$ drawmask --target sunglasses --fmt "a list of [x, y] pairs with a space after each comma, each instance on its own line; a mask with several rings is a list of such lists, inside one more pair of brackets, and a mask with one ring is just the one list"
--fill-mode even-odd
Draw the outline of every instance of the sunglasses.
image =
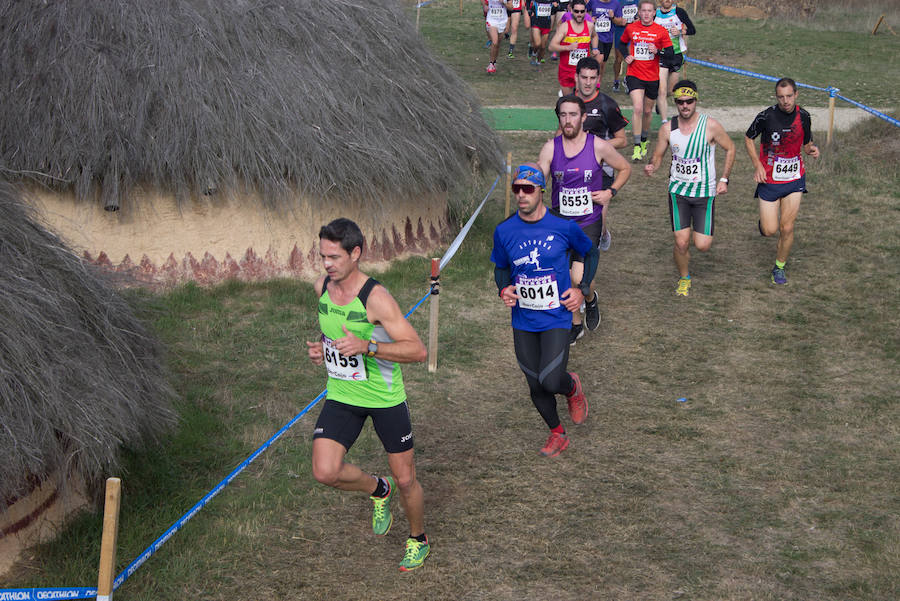
[[537, 187], [533, 184], [523, 184], [513, 183], [511, 186], [513, 194], [518, 194], [519, 192], [523, 192], [526, 194], [530, 194], [534, 193]]
[[574, 14], [583, 14], [587, 11], [583, 10], [572, 10], [571, 12]]
[[696, 99], [692, 98], [687, 98], [689, 99], [676, 99], [675, 102], [678, 105], [687, 105], [692, 104], [696, 102]]

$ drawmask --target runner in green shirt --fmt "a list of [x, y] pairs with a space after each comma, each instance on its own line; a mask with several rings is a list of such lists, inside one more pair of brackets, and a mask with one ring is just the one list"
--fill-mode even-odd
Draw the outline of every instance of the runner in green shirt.
[[[316, 283], [321, 340], [307, 342], [309, 358], [317, 365], [325, 365], [328, 375], [327, 396], [315, 427], [312, 454], [312, 474], [320, 483], [342, 490], [363, 492], [370, 495], [374, 504], [372, 524], [375, 535], [386, 535], [392, 523], [390, 503], [396, 489], [410, 525], [410, 532], [400, 570], [407, 571], [420, 567], [431, 549], [424, 530], [424, 494], [415, 474], [412, 428], [399, 363], [423, 362], [426, 358], [425, 347], [391, 295], [384, 287], [358, 269], [364, 243], [362, 232], [353, 221], [340, 217], [320, 229], [319, 236], [320, 256], [326, 272]], [[372, 418], [373, 425], [387, 453], [391, 476], [377, 478], [343, 459], [357, 438], [368, 416]]]

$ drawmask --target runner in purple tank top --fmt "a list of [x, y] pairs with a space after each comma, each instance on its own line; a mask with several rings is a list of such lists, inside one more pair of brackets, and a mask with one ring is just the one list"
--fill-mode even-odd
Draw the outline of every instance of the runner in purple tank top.
[[[553, 139], [547, 141], [540, 152], [539, 164], [547, 179], [552, 178], [552, 208], [564, 216], [577, 222], [596, 247], [599, 243], [602, 231], [604, 209], [630, 176], [631, 166], [616, 150], [611, 144], [584, 131], [583, 125], [586, 118], [585, 105], [582, 99], [575, 95], [565, 95], [558, 100], [556, 108], [561, 134]], [[588, 329], [593, 331], [599, 326], [600, 316], [596, 292], [586, 300], [585, 321]], [[570, 339], [571, 345], [584, 334], [580, 313], [573, 314], [573, 324]], [[604, 188], [602, 166], [604, 162], [618, 172], [611, 186]], [[581, 282], [583, 264], [576, 256], [571, 275], [573, 283]]]

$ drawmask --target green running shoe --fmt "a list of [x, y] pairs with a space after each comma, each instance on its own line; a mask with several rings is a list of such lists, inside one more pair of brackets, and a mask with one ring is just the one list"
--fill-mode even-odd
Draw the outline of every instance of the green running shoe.
[[399, 565], [399, 570], [405, 572], [411, 571], [420, 567], [430, 552], [430, 545], [427, 541], [427, 537], [425, 542], [420, 542], [414, 538], [407, 538], [404, 556]]
[[375, 535], [382, 536], [387, 534], [392, 524], [392, 515], [390, 509], [390, 502], [394, 492], [395, 483], [392, 477], [388, 476], [386, 479], [389, 489], [388, 494], [384, 497], [370, 497], [374, 504], [372, 520], [373, 531]]
[[641, 147], [640, 145], [634, 145], [633, 149], [632, 160], [633, 162], [637, 162], [641, 160], [642, 156]]
[[642, 159], [646, 157], [648, 153], [649, 144], [649, 140], [645, 140], [640, 143], [641, 159], [642, 157]]

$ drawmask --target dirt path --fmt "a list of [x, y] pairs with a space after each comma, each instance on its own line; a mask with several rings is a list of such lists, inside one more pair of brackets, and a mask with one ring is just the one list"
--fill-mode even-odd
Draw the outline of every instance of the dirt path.
[[[745, 107], [701, 107], [701, 111], [720, 121], [729, 132], [741, 132], [745, 131], [756, 114], [765, 107], [757, 106]], [[855, 107], [836, 107], [835, 112], [835, 131], [847, 131], [854, 125], [872, 115], [863, 110]], [[827, 108], [821, 107], [803, 107], [811, 114], [814, 131], [826, 131], [828, 126], [829, 112]], [[484, 108], [489, 110], [500, 109], [520, 109], [524, 111], [531, 111], [545, 107], [508, 106], [493, 106]], [[623, 110], [630, 113], [630, 104], [624, 96], [617, 95], [615, 98]], [[511, 127], [503, 127], [509, 130], [518, 129], [518, 125]], [[553, 121], [548, 108], [548, 122]], [[674, 114], [674, 108], [670, 106], [670, 114]], [[889, 109], [877, 109], [883, 112]], [[527, 125], [524, 129], [530, 129]]]

